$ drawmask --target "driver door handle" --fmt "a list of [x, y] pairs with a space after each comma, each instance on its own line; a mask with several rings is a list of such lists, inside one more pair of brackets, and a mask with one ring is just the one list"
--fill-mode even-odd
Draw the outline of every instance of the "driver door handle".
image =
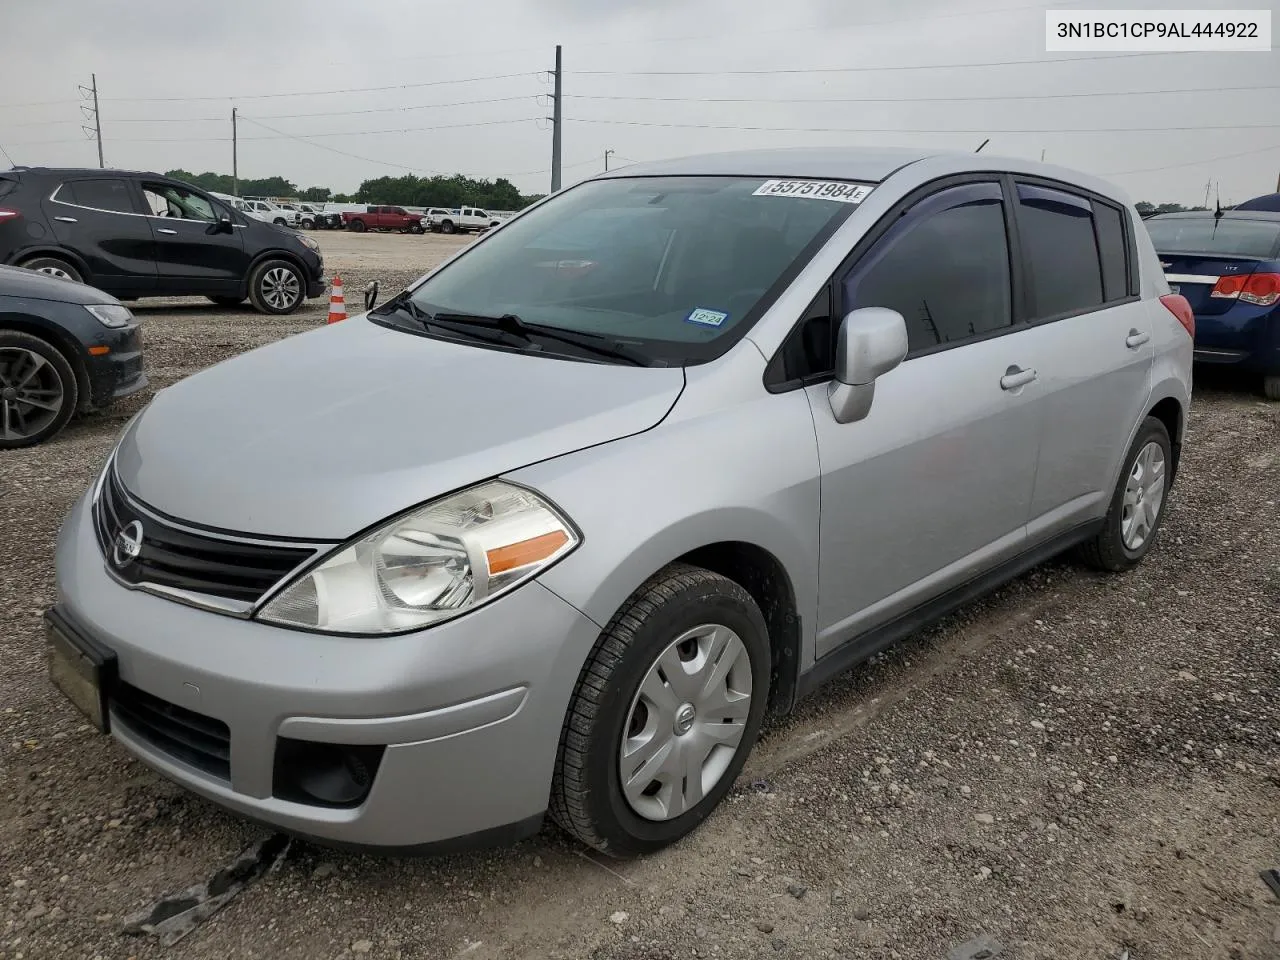
[[172, 229], [164, 228], [158, 228], [157, 231], [158, 233], [166, 235], [177, 235], [177, 231]]
[[1125, 342], [1127, 347], [1133, 349], [1141, 346], [1150, 340], [1150, 334], [1147, 332], [1140, 332], [1135, 328], [1130, 330]]
[[1015, 365], [1011, 365], [1000, 379], [1000, 385], [1003, 390], [1014, 390], [1026, 385], [1037, 379], [1038, 375], [1034, 369], [1022, 369]]

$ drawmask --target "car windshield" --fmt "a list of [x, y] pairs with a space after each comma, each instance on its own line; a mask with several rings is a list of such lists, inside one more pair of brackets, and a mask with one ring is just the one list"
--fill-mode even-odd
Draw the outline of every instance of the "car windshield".
[[1280, 222], [1226, 218], [1215, 219], [1212, 215], [1194, 218], [1157, 218], [1145, 221], [1155, 249], [1163, 254], [1215, 254], [1263, 259], [1272, 257], [1280, 241]]
[[426, 314], [516, 315], [524, 322], [618, 340], [654, 359], [679, 364], [704, 362], [720, 355], [750, 327], [780, 290], [772, 290], [789, 268], [801, 266], [871, 189], [849, 183], [803, 184], [810, 190], [772, 193], [778, 182], [761, 177], [606, 178], [567, 190], [507, 225], [412, 290], [413, 305]]

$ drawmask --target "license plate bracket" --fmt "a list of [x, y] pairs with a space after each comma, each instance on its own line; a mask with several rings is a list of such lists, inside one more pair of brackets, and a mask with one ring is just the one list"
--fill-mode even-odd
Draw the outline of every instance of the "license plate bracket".
[[50, 679], [69, 701], [81, 711], [99, 732], [109, 733], [110, 722], [108, 697], [117, 675], [117, 659], [115, 653], [81, 633], [54, 611], [48, 611], [44, 618], [47, 661]]

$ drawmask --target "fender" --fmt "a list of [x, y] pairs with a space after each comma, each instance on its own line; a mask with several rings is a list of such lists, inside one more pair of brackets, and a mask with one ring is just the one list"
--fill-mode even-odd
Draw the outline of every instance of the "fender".
[[54, 256], [68, 261], [78, 270], [85, 282], [94, 285], [91, 281], [93, 277], [84, 260], [76, 252], [57, 244], [40, 243], [20, 248], [12, 253], [5, 262], [10, 265], [14, 265], [22, 261], [41, 256]]
[[286, 260], [295, 265], [302, 272], [304, 283], [304, 295], [306, 284], [312, 280], [309, 267], [295, 254], [283, 249], [273, 248], [256, 255], [247, 268], [241, 281], [240, 292], [241, 297], [249, 297], [249, 282], [252, 275], [257, 266], [266, 260], [275, 259]]

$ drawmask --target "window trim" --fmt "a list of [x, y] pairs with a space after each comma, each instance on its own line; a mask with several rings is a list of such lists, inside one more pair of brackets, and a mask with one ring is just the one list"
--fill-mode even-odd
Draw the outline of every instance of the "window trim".
[[[1006, 192], [1013, 198], [1009, 206], [1015, 222], [1019, 220], [1017, 210], [1021, 203], [1016, 190], [1017, 184], [1056, 190], [1089, 203], [1092, 233], [1098, 256], [1100, 288], [1104, 299], [1100, 303], [1083, 308], [1038, 317], [1034, 311], [1034, 274], [1026, 270], [1026, 326], [1033, 327], [1075, 318], [1135, 302], [1140, 300], [1140, 285], [1138, 280], [1135, 241], [1127, 209], [1116, 201], [1083, 187], [1045, 177], [1009, 173], [1010, 188]], [[1101, 204], [1120, 210], [1122, 230], [1124, 234], [1128, 291], [1124, 297], [1106, 301], [1101, 259], [1102, 253], [1097, 231], [1096, 217], [1093, 212], [1093, 204]], [[1029, 258], [1028, 252], [1019, 243], [1019, 257], [1025, 268]]]
[[59, 182], [48, 198], [50, 202], [76, 209], [86, 210], [111, 215], [136, 216], [146, 219], [146, 215], [137, 211], [138, 197], [131, 189], [129, 198], [134, 207], [134, 211], [120, 211], [94, 207], [57, 198], [58, 194], [67, 183], [71, 183], [92, 180], [114, 180], [125, 183], [127, 187], [135, 182], [126, 177], [113, 176], [115, 177], [82, 177], [78, 179], [67, 179]]
[[[960, 340], [951, 341], [907, 354], [903, 362], [1007, 335], [1026, 328], [1027, 298], [1023, 263], [1017, 226], [1011, 215], [1011, 206], [1007, 184], [1012, 175], [997, 171], [970, 171], [941, 177], [919, 186], [900, 199], [863, 234], [826, 281], [831, 294], [836, 328], [846, 314], [843, 302], [843, 284], [838, 282], [855, 268], [858, 263], [911, 208], [937, 194], [954, 187], [993, 182], [1001, 192], [1010, 272], [1010, 325]], [[778, 359], [804, 318], [800, 317], [765, 365], [764, 384], [769, 393], [783, 393], [827, 382], [835, 378], [833, 373], [814, 374], [781, 382], [771, 380], [770, 376], [782, 362]]]
[[[216, 198], [202, 194], [188, 186], [176, 183], [171, 183], [167, 185], [184, 190], [197, 196], [208, 202], [215, 215], [214, 220], [199, 220], [185, 217], [179, 218], [158, 215], [153, 213], [141, 214], [145, 219], [169, 222], [184, 222], [201, 224], [206, 226], [219, 223], [218, 215], [219, 207]], [[159, 184], [163, 182], [158, 180], [153, 181], [139, 179], [138, 184], [139, 189], [142, 193], [144, 203], [150, 208], [145, 196], [147, 184]]]

